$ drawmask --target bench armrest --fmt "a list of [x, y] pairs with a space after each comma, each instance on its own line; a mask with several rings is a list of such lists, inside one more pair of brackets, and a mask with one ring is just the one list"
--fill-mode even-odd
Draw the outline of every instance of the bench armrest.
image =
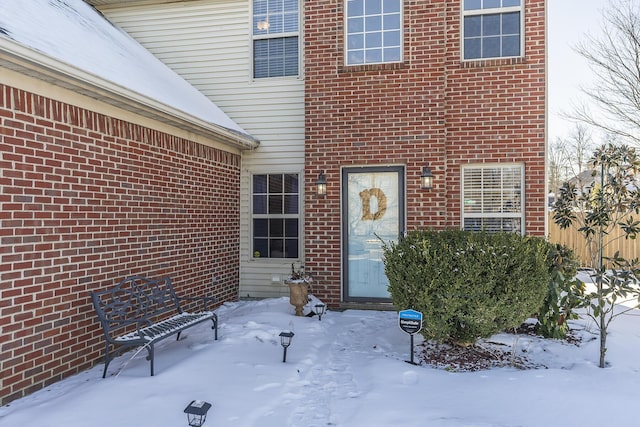
[[211, 304], [213, 304], [218, 301], [216, 297], [178, 297], [176, 298], [180, 301], [195, 302], [201, 302], [203, 311], [210, 311], [209, 306]]

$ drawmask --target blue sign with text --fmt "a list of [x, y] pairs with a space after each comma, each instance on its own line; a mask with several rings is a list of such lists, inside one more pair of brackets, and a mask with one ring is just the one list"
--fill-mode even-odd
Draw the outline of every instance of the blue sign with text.
[[412, 335], [420, 331], [422, 326], [423, 313], [410, 309], [407, 310], [403, 310], [399, 312], [399, 325], [402, 330], [407, 333]]

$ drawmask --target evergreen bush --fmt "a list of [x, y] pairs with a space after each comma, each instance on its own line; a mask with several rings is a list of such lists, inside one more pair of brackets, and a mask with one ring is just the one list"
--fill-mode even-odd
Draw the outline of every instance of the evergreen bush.
[[548, 292], [538, 313], [538, 323], [535, 331], [546, 338], [555, 338], [560, 339], [565, 338], [568, 330], [567, 320], [579, 318], [573, 310], [584, 306], [584, 284], [576, 278], [578, 262], [573, 251], [569, 248], [560, 244], [556, 244], [551, 247], [548, 258], [550, 278]]
[[423, 312], [423, 328], [421, 332], [426, 339], [434, 339], [441, 342], [472, 343], [478, 338], [487, 337], [505, 329], [519, 327], [521, 323], [539, 310], [548, 291], [549, 280], [548, 255], [551, 246], [542, 238], [523, 236], [513, 233], [492, 233], [451, 230], [439, 231], [417, 230], [409, 233], [397, 243], [393, 242], [383, 245], [385, 272], [390, 282], [389, 289], [394, 304], [399, 310], [411, 308]]

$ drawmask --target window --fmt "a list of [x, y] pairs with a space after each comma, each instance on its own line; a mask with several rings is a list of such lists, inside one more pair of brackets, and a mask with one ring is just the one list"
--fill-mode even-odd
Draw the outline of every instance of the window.
[[253, 0], [253, 74], [254, 78], [290, 76], [297, 76], [299, 67], [299, 9], [298, 0]]
[[524, 176], [522, 165], [483, 165], [479, 166], [467, 166], [462, 168], [462, 193], [463, 197], [462, 220], [462, 226], [464, 230], [478, 231], [483, 230], [488, 232], [507, 231], [524, 233], [524, 225], [523, 196], [522, 192]]
[[299, 258], [299, 179], [298, 174], [258, 174], [253, 176], [253, 258]]
[[523, 0], [464, 0], [463, 13], [463, 59], [467, 60], [509, 57], [517, 57], [522, 55], [523, 47], [522, 27], [523, 23]]
[[402, 23], [401, 0], [346, 0], [346, 65], [358, 65], [380, 63], [397, 62], [401, 61], [402, 43]]

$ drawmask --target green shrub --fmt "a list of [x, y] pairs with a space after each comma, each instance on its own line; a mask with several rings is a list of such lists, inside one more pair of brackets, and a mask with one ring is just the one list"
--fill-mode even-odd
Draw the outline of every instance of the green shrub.
[[554, 244], [549, 252], [548, 259], [550, 278], [547, 295], [544, 300], [538, 315], [537, 333], [548, 338], [565, 338], [568, 330], [567, 320], [579, 317], [572, 310], [582, 306], [584, 291], [584, 284], [575, 278], [578, 266], [577, 258], [572, 250], [560, 244]]
[[525, 320], [539, 310], [548, 291], [549, 273], [547, 258], [550, 247], [544, 239], [519, 235], [514, 233], [501, 233], [467, 232], [459, 230], [435, 231], [417, 230], [410, 233], [398, 242], [383, 245], [385, 272], [390, 282], [389, 289], [395, 307], [399, 309], [411, 308], [423, 312], [423, 328], [421, 332], [425, 338], [462, 343], [471, 343], [482, 337], [488, 337], [502, 330], [518, 327]]

